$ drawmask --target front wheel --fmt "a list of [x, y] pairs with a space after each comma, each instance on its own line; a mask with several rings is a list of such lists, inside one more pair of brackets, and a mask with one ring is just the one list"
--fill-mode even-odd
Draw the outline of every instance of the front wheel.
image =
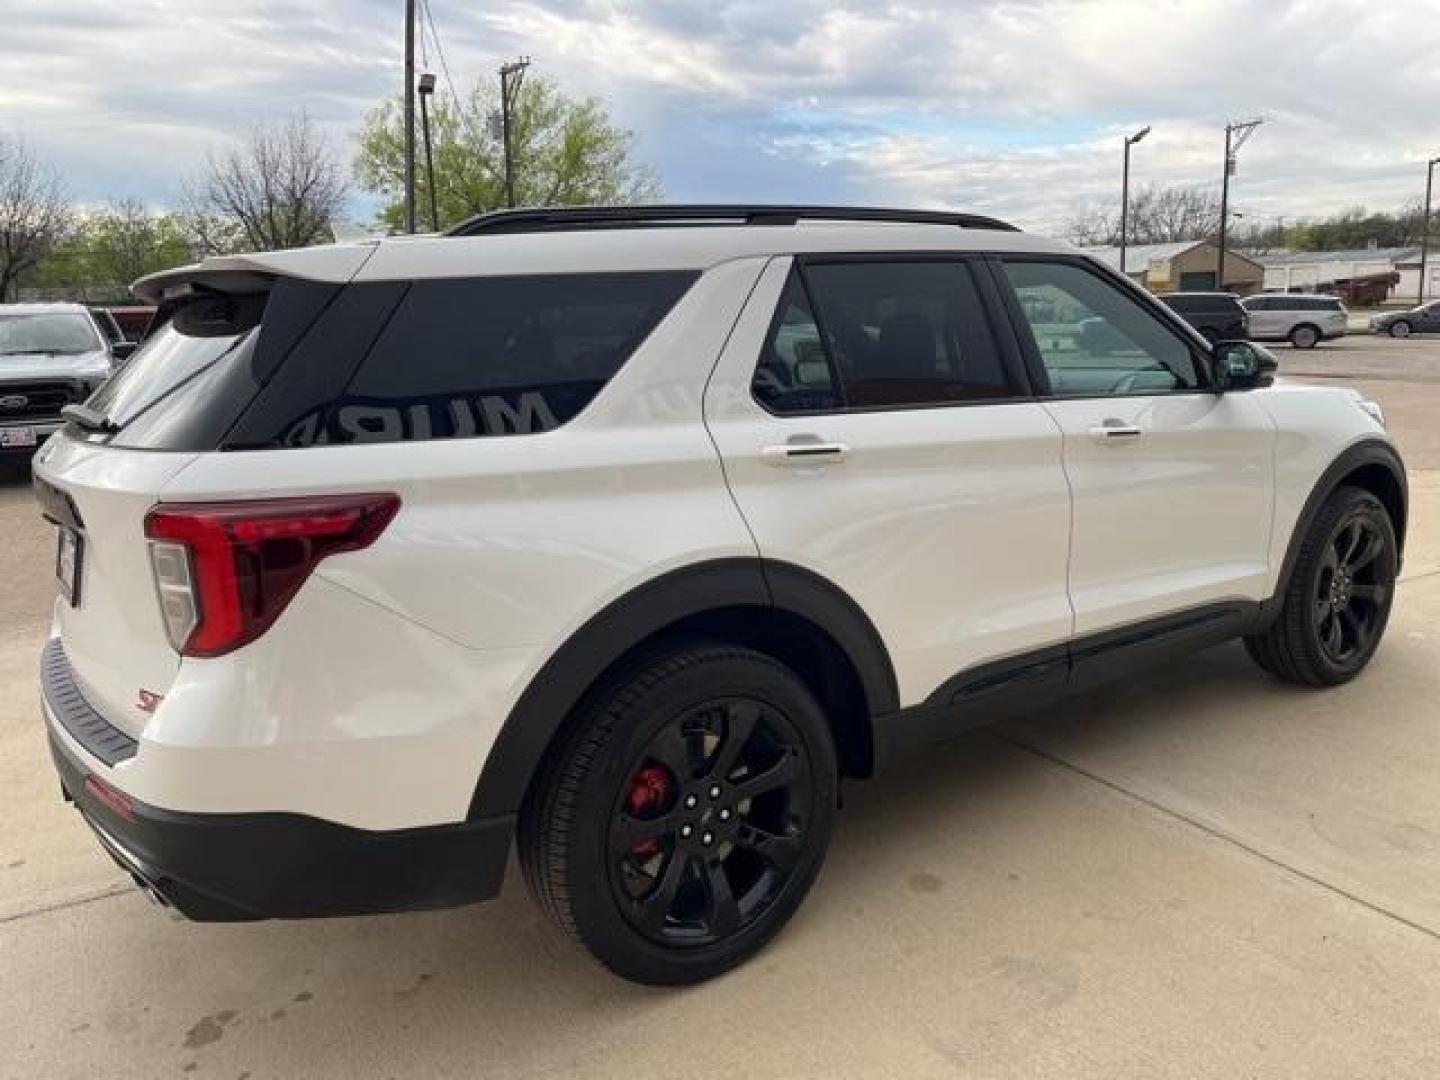
[[1318, 343], [1321, 337], [1319, 330], [1313, 326], [1301, 325], [1292, 329], [1289, 336], [1292, 346], [1298, 349], [1313, 349]]
[[1400, 320], [1391, 325], [1389, 329], [1390, 336], [1401, 339], [1408, 338], [1411, 334], [1413, 329], [1410, 323], [1404, 320]]
[[1250, 655], [1262, 668], [1287, 681], [1316, 687], [1337, 685], [1356, 677], [1372, 659], [1388, 623], [1398, 569], [1398, 541], [1387, 509], [1371, 492], [1349, 486], [1336, 489], [1322, 506], [1304, 540], [1283, 597], [1279, 615], [1265, 632], [1244, 639]]
[[710, 978], [744, 961], [762, 947], [794, 913], [818, 873], [831, 834], [837, 802], [837, 762], [826, 719], [805, 685], [787, 668], [764, 654], [732, 646], [702, 644], [665, 653], [641, 665], [602, 693], [557, 750], [522, 816], [519, 853], [531, 891], [547, 914], [605, 965], [624, 978], [647, 984], [687, 984]]

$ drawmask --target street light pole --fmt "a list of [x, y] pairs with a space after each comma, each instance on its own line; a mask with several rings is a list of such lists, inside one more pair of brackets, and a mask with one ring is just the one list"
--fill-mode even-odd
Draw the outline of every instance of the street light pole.
[[1216, 290], [1224, 291], [1224, 269], [1228, 216], [1228, 200], [1229, 180], [1235, 168], [1235, 156], [1256, 128], [1264, 121], [1259, 118], [1252, 120], [1227, 124], [1225, 131], [1225, 155], [1222, 182], [1222, 191], [1216, 272]]
[[1124, 140], [1123, 168], [1122, 173], [1122, 197], [1120, 231], [1120, 271], [1123, 276], [1126, 272], [1127, 229], [1128, 225], [1128, 194], [1130, 151], [1132, 146], [1145, 138], [1152, 129], [1148, 125]]
[[416, 157], [414, 111], [415, 99], [415, 40], [416, 0], [407, 0], [406, 9], [404, 72], [404, 111], [405, 197], [405, 220], [407, 233], [414, 234], [416, 230]]
[[1422, 219], [1421, 254], [1420, 263], [1420, 278], [1418, 290], [1418, 303], [1423, 304], [1426, 296], [1428, 248], [1434, 170], [1436, 165], [1440, 163], [1440, 156], [1427, 162], [1427, 177], [1425, 201]]
[[503, 147], [506, 205], [513, 208], [516, 204], [515, 195], [512, 136], [514, 106], [517, 100], [524, 74], [531, 62], [528, 57], [523, 57], [504, 65], [500, 68], [501, 94], [501, 120]]
[[440, 228], [438, 213], [438, 202], [429, 117], [428, 102], [436, 87], [436, 75], [428, 72], [420, 76], [418, 89], [421, 113], [423, 142], [426, 164], [427, 189], [429, 196], [431, 223], [432, 231], [438, 232]]

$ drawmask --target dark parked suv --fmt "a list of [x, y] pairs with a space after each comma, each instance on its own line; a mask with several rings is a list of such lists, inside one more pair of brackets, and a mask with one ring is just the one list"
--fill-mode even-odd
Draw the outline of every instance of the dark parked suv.
[[1249, 335], [1249, 315], [1234, 294], [1215, 292], [1160, 293], [1158, 298], [1179, 315], [1212, 343], [1223, 340], [1246, 339]]

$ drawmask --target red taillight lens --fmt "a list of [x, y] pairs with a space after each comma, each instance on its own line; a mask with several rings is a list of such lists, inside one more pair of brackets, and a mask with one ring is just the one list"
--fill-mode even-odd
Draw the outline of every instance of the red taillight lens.
[[212, 657], [227, 653], [260, 637], [275, 621], [321, 559], [337, 553], [362, 549], [373, 543], [397, 513], [401, 500], [391, 493], [211, 503], [159, 504], [146, 515], [145, 532], [151, 543], [151, 562], [167, 631], [176, 650], [187, 656]]

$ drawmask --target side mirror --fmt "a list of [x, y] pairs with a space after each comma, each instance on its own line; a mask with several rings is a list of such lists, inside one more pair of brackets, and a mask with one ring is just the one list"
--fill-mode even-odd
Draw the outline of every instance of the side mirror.
[[1262, 346], [1248, 340], [1225, 340], [1215, 344], [1212, 351], [1214, 376], [1217, 387], [1222, 391], [1238, 391], [1270, 386], [1279, 365], [1278, 360], [1272, 352]]
[[111, 344], [111, 356], [117, 364], [127, 361], [138, 348], [138, 343], [130, 341], [116, 341]]

